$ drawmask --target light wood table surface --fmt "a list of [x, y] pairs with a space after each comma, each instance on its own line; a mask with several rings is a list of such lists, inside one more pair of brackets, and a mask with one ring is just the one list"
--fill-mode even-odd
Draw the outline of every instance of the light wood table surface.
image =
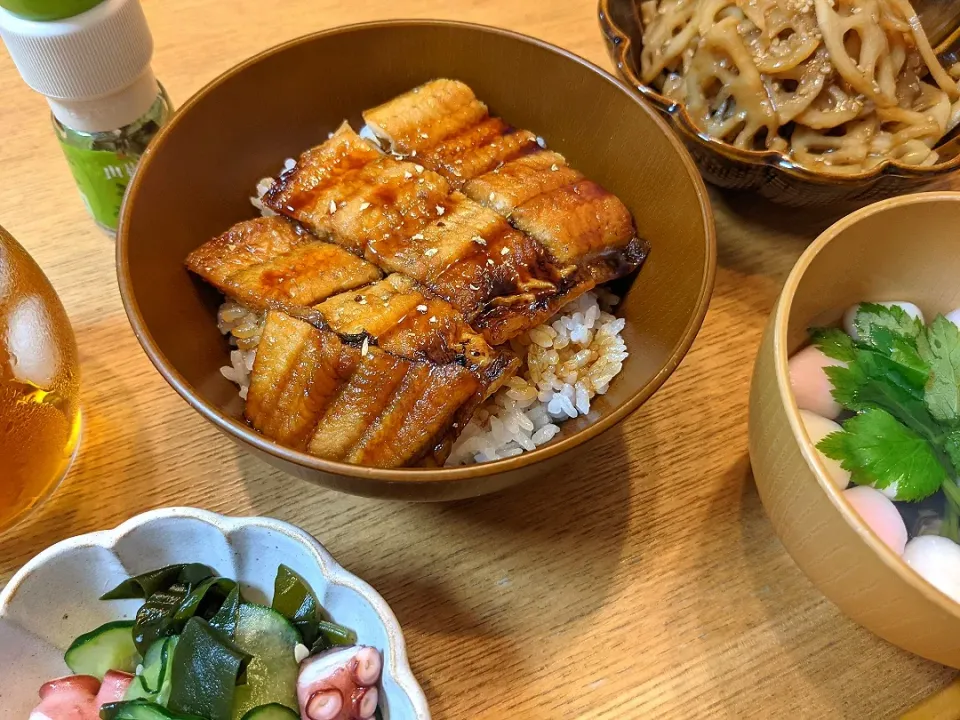
[[[16, 531], [0, 538], [0, 584], [43, 547], [69, 536], [115, 525], [134, 514], [160, 506], [191, 505], [235, 515], [268, 515], [298, 524], [317, 536], [345, 566], [373, 584], [392, 606], [406, 631], [412, 665], [438, 719], [523, 718], [527, 719], [679, 717], [889, 718], [949, 684], [956, 672], [901, 652], [847, 620], [802, 576], [773, 533], [754, 489], [747, 452], [747, 401], [750, 373], [763, 325], [788, 270], [810, 240], [837, 216], [775, 208], [745, 196], [713, 194], [719, 230], [719, 265], [714, 300], [696, 344], [672, 380], [613, 436], [585, 452], [563, 472], [497, 496], [446, 505], [419, 506], [360, 499], [329, 492], [285, 476], [240, 451], [191, 410], [157, 374], [132, 335], [121, 305], [114, 272], [114, 244], [87, 218], [50, 126], [44, 100], [25, 88], [5, 52], [0, 57], [0, 222], [32, 253], [54, 283], [73, 321], [82, 359], [85, 431], [79, 460], [56, 495]], [[143, 0], [156, 40], [154, 69], [177, 103], [246, 56], [299, 35], [345, 23], [400, 17], [444, 17], [502, 26], [554, 42], [610, 70], [591, 0], [367, 0], [353, 3], [328, 0]], [[323, 92], [323, 68], [317, 68], [317, 92]]]

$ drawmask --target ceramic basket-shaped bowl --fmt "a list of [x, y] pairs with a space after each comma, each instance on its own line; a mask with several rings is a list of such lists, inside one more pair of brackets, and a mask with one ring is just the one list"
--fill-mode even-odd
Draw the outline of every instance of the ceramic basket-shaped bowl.
[[715, 139], [699, 130], [683, 105], [662, 95], [657, 89], [640, 81], [640, 54], [643, 44], [638, 0], [599, 0], [600, 23], [611, 57], [624, 81], [661, 112], [692, 154], [703, 176], [708, 182], [724, 188], [753, 191], [773, 201], [793, 206], [808, 206], [842, 202], [867, 202], [913, 191], [955, 172], [960, 168], [960, 154], [948, 153], [943, 162], [924, 167], [912, 166], [890, 161], [858, 174], [841, 176], [816, 172], [799, 165], [781, 153], [770, 151], [752, 151], [740, 149]]
[[808, 327], [836, 324], [846, 308], [860, 301], [902, 300], [917, 303], [928, 319], [960, 306], [960, 193], [927, 193], [892, 199], [864, 208], [831, 227], [808, 248], [788, 278], [767, 327], [755, 366], [750, 399], [749, 438], [753, 471], [762, 502], [783, 545], [815, 585], [847, 615], [876, 634], [909, 651], [944, 664], [960, 668], [960, 605], [928, 584], [896, 555], [864, 524], [831, 482], [807, 438], [789, 384], [787, 358], [806, 343]]
[[384, 656], [381, 705], [388, 720], [430, 720], [426, 700], [409, 667], [403, 635], [393, 612], [371, 586], [343, 569], [313, 537], [290, 524], [266, 518], [230, 518], [186, 507], [147, 512], [111, 530], [83, 535], [57, 543], [30, 561], [11, 579], [0, 595], [0, 718], [26, 718], [38, 702], [37, 691], [49, 679], [70, 674], [62, 656], [74, 638], [109, 621], [134, 617], [141, 600], [101, 602], [98, 597], [127, 577], [170, 564], [196, 562], [210, 566], [223, 576], [238, 579], [247, 598], [267, 604], [272, 597], [275, 573], [282, 562], [293, 569], [307, 581], [333, 619], [357, 632], [359, 643], [381, 648]]

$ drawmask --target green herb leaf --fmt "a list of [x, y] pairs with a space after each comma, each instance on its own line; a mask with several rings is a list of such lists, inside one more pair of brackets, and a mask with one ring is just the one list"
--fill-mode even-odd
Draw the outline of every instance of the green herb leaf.
[[945, 441], [945, 450], [953, 465], [955, 475], [960, 476], [960, 430], [955, 430], [946, 436]]
[[926, 388], [925, 400], [932, 416], [938, 420], [952, 424], [960, 421], [960, 329], [941, 315], [935, 319], [918, 340], [919, 354], [931, 369], [930, 378]]
[[288, 619], [299, 630], [304, 645], [310, 647], [317, 639], [320, 606], [318, 600], [310, 587], [300, 576], [287, 566], [280, 564], [276, 575], [272, 608]]
[[859, 485], [869, 485], [882, 490], [896, 482], [898, 500], [918, 501], [936, 492], [947, 478], [946, 472], [938, 460], [931, 446], [925, 439], [902, 424], [891, 413], [878, 409], [870, 409], [844, 423], [843, 430], [827, 436], [817, 446], [825, 455], [840, 462], [845, 469], [851, 472], [853, 482]]
[[855, 360], [856, 352], [852, 338], [840, 329], [834, 328], [815, 328], [810, 330], [811, 339], [814, 345], [830, 358], [846, 362]]
[[876, 328], [873, 335], [874, 347], [896, 364], [895, 370], [905, 381], [918, 390], [922, 390], [926, 387], [930, 374], [930, 366], [919, 354], [916, 339], [903, 337], [885, 328]]
[[238, 679], [244, 671], [252, 656], [246, 653], [199, 617], [193, 617], [186, 624], [175, 651], [169, 708], [175, 712], [196, 715], [213, 720], [231, 720], [234, 694]]
[[208, 567], [201, 564], [179, 564], [169, 566], [145, 573], [129, 579], [121, 583], [116, 587], [101, 596], [100, 600], [129, 599], [145, 599], [159, 591], [166, 590], [176, 583], [187, 585], [196, 585], [216, 574]]
[[923, 323], [918, 318], [913, 318], [898, 306], [887, 306], [874, 303], [861, 303], [858, 310], [854, 323], [861, 342], [868, 344], [874, 344], [874, 332], [879, 329], [886, 329], [905, 338], [916, 339], [924, 329]]

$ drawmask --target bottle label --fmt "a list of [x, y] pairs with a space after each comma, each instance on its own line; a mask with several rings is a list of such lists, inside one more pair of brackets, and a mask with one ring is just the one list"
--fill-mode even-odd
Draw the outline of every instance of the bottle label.
[[78, 148], [65, 143], [61, 143], [64, 152], [81, 195], [90, 213], [99, 224], [113, 230], [117, 228], [121, 206], [125, 192], [140, 156], [130, 155], [107, 151]]

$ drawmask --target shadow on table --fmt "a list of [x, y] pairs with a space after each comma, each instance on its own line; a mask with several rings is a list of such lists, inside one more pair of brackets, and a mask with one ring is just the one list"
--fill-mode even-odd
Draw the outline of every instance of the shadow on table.
[[718, 261], [721, 268], [737, 274], [766, 276], [780, 286], [801, 254], [814, 239], [831, 225], [860, 206], [851, 204], [805, 208], [793, 208], [775, 204], [749, 193], [728, 191], [711, 188], [710, 195], [716, 218], [718, 242]]
[[[873, 717], [899, 707], [905, 709], [920, 699], [918, 689], [939, 683], [945, 684], [954, 676], [954, 671], [913, 656], [873, 637], [868, 631], [841, 617], [839, 610], [815, 589], [781, 546], [764, 511], [755, 485], [747, 455], [731, 467], [723, 482], [727, 492], [715, 496], [713, 512], [718, 515], [725, 513], [736, 526], [728, 529], [731, 542], [739, 541], [739, 551], [730, 557], [728, 568], [717, 571], [735, 574], [740, 581], [733, 598], [739, 603], [742, 627], [730, 633], [735, 644], [708, 655], [718, 685], [743, 671], [738, 646], [752, 644], [749, 637], [776, 636], [776, 643], [765, 642], [771, 649], [753, 674], [750, 701], [755, 702], [760, 698], [798, 716]], [[729, 716], [738, 717], [751, 714], [741, 695], [721, 693], [718, 699]], [[701, 596], [709, 596], [708, 585], [701, 589]]]
[[[319, 517], [306, 524], [344, 566], [372, 584], [383, 595], [399, 619], [409, 642], [412, 668], [424, 686], [437, 718], [453, 707], [477, 717], [494, 709], [507, 697], [529, 693], [530, 665], [542, 663], [546, 648], [577, 641], [594, 621], [591, 616], [604, 607], [617, 572], [628, 520], [632, 484], [645, 482], [646, 474], [629, 461], [621, 434], [616, 428], [583, 448], [550, 474], [494, 495], [446, 504], [414, 504], [356, 498], [303, 484], [305, 492], [299, 509], [276, 505], [276, 482], [300, 482], [292, 478], [274, 480], [262, 462], [247, 455], [238, 461], [253, 506], [288, 520], [314, 511]], [[497, 678], [496, 687], [476, 687], [476, 677]]]

